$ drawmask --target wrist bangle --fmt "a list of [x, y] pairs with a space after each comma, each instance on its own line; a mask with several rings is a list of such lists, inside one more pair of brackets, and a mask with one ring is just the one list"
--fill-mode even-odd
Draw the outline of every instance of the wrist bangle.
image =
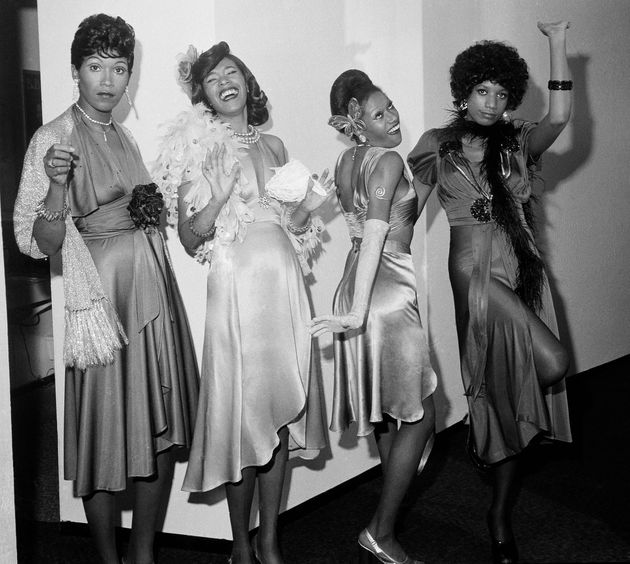
[[204, 240], [210, 239], [214, 236], [216, 229], [216, 224], [214, 224], [205, 232], [201, 232], [197, 230], [195, 226], [195, 222], [199, 213], [200, 212], [196, 212], [189, 218], [189, 227], [191, 232], [197, 237]]
[[65, 220], [70, 211], [69, 205], [64, 195], [64, 200], [63, 209], [55, 211], [51, 210], [47, 207], [45, 203], [45, 199], [42, 199], [38, 204], [35, 209], [35, 213], [38, 218], [42, 218], [48, 222], [51, 222]]
[[289, 231], [295, 235], [301, 235], [305, 233], [311, 226], [311, 219], [310, 214], [308, 221], [301, 227], [296, 227], [293, 223], [293, 215], [295, 208], [289, 213], [287, 220], [287, 227]]
[[573, 80], [548, 80], [548, 90], [564, 90], [568, 91], [573, 89]]

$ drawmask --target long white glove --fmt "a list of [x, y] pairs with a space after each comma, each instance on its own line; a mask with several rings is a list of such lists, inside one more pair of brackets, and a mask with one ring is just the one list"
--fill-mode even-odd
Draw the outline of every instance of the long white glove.
[[370, 298], [381, 256], [383, 247], [389, 228], [388, 222], [377, 219], [370, 219], [365, 222], [363, 235], [355, 278], [355, 287], [351, 311], [345, 315], [325, 315], [314, 318], [311, 322], [310, 332], [315, 338], [328, 331], [338, 333], [361, 327], [364, 323], [367, 315]]

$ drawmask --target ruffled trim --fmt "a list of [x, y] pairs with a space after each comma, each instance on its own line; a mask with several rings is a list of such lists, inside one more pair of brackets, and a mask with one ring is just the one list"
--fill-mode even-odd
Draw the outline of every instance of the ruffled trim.
[[[229, 170], [238, 162], [237, 151], [240, 147], [230, 134], [226, 125], [215, 119], [203, 104], [200, 103], [181, 113], [168, 125], [160, 143], [158, 157], [150, 167], [151, 174], [164, 197], [167, 211], [167, 223], [176, 228], [178, 223], [178, 188], [187, 181], [191, 187], [185, 199], [187, 206], [185, 212], [188, 217], [207, 205], [212, 197], [211, 189], [202, 172], [202, 164], [207, 154], [215, 144], [225, 146], [226, 150], [223, 163], [225, 170]], [[211, 261], [216, 245], [228, 246], [236, 240], [243, 241], [247, 230], [246, 224], [254, 221], [254, 216], [241, 197], [246, 180], [242, 174], [229, 199], [223, 207], [216, 220], [216, 232], [214, 238], [201, 243], [195, 252], [195, 259], [202, 263]]]

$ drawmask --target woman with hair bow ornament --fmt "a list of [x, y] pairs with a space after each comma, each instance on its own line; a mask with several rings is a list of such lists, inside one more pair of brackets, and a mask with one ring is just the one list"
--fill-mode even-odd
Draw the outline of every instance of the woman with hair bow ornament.
[[334, 81], [330, 92], [331, 117], [328, 123], [357, 143], [339, 156], [335, 172], [338, 198], [353, 242], [340, 283], [334, 297], [333, 314], [313, 318], [311, 331], [315, 337], [329, 331], [334, 332], [335, 384], [331, 430], [343, 431], [353, 422], [357, 422], [359, 436], [375, 435], [382, 465], [383, 487], [377, 508], [358, 538], [362, 557], [372, 555], [382, 563], [419, 564], [406, 554], [397, 539], [394, 530], [400, 506], [411, 482], [424, 465], [431, 450], [435, 415], [432, 395], [438, 383], [430, 362], [426, 334], [422, 326], [417, 304], [416, 281], [410, 250], [414, 225], [418, 217], [417, 198], [403, 160], [393, 149], [401, 143], [399, 114], [391, 101], [361, 70], [347, 70]]
[[[311, 343], [308, 326], [311, 314], [302, 268], [308, 268], [306, 259], [315, 250], [323, 223], [311, 214], [330, 196], [332, 181], [325, 170], [318, 182], [299, 161], [288, 161], [282, 140], [256, 129], [268, 120], [267, 99], [248, 67], [222, 41], [197, 57], [193, 47], [179, 59], [179, 78], [194, 105], [171, 123], [162, 143], [154, 175], [166, 197], [172, 223], [177, 222], [180, 242], [202, 262], [209, 262], [206, 323], [200, 402], [189, 465], [183, 488], [188, 491], [208, 491], [225, 483], [234, 542], [230, 561], [234, 563], [254, 563], [254, 552], [262, 563], [282, 563], [277, 536], [277, 522], [288, 452], [313, 459], [327, 443], [320, 403], [321, 387], [311, 368]], [[258, 482], [260, 501], [260, 526], [256, 539], [250, 543], [249, 524], [254, 482]]]

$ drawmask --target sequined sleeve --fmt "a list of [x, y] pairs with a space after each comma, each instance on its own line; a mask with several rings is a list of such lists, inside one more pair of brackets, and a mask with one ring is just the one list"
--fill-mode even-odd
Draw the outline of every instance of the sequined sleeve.
[[439, 146], [436, 131], [438, 130], [432, 129], [423, 134], [414, 148], [409, 155], [407, 161], [414, 177], [420, 182], [428, 186], [433, 186], [437, 181], [437, 174], [436, 163]]
[[32, 137], [25, 155], [23, 167], [18, 194], [14, 206], [14, 229], [16, 241], [19, 249], [23, 253], [37, 259], [47, 257], [41, 251], [33, 237], [33, 226], [36, 219], [35, 209], [39, 202], [45, 197], [51, 182], [45, 173], [43, 159], [49, 147], [60, 140], [62, 136], [72, 133], [73, 122], [69, 110], [51, 122], [39, 128]]

